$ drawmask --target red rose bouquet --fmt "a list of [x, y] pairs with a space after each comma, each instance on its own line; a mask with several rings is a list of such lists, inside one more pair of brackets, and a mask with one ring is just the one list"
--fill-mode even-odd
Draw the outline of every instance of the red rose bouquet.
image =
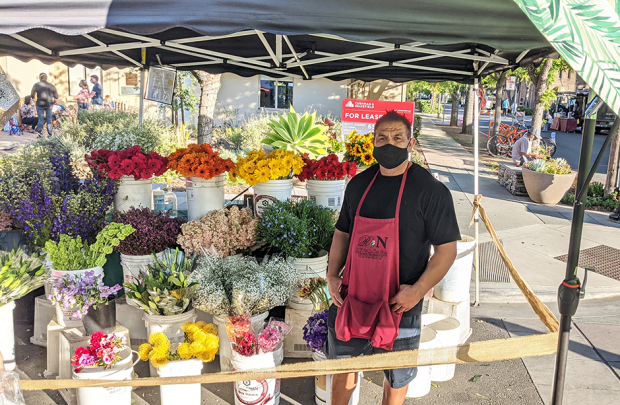
[[89, 347], [81, 347], [77, 348], [74, 355], [71, 360], [71, 364], [76, 366], [75, 372], [78, 373], [85, 367], [99, 367], [110, 368], [121, 360], [120, 352], [126, 345], [126, 341], [125, 337], [112, 334], [106, 334], [102, 332], [95, 332], [90, 338]]
[[124, 176], [133, 176], [135, 180], [148, 179], [154, 176], [161, 176], [167, 169], [167, 159], [156, 152], [152, 152], [148, 154], [142, 152], [140, 146], [137, 145], [122, 151], [112, 151], [105, 149], [94, 150], [89, 154], [85, 155], [85, 159], [89, 165], [97, 169], [101, 178], [106, 175], [112, 179], [118, 179]]
[[303, 182], [309, 180], [343, 180], [350, 176], [350, 177], [355, 176], [357, 168], [356, 164], [352, 162], [339, 162], [338, 157], [333, 153], [318, 160], [310, 159], [305, 154], [303, 160], [305, 164], [301, 174], [297, 176], [299, 180]]

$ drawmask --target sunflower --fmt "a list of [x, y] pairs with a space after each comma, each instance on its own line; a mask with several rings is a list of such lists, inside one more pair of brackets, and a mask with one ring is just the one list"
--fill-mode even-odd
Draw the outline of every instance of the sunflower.
[[356, 143], [353, 149], [353, 155], [357, 156], [361, 156], [363, 153], [363, 151], [360, 145]]
[[266, 182], [270, 180], [271, 172], [271, 170], [267, 167], [262, 167], [264, 168], [259, 168], [256, 173], [256, 176], [259, 183], [261, 183]]
[[373, 162], [374, 158], [372, 154], [370, 153], [364, 153], [361, 158], [362, 163], [366, 164], [364, 165], [369, 165]]

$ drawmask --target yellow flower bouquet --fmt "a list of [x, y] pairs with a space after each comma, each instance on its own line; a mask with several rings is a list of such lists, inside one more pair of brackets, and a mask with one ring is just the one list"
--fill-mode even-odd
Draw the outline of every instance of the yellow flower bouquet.
[[377, 162], [376, 161], [373, 156], [374, 144], [374, 134], [370, 133], [365, 135], [360, 135], [354, 130], [347, 136], [348, 142], [345, 143], [346, 151], [344, 157], [344, 161], [356, 163], [358, 167], [368, 167]]
[[210, 362], [214, 360], [219, 348], [219, 341], [217, 327], [213, 324], [207, 324], [201, 321], [194, 323], [187, 322], [182, 325], [182, 329], [185, 334], [185, 340], [183, 343], [171, 345], [169, 339], [161, 332], [151, 334], [149, 338], [149, 343], [141, 344], [138, 350], [139, 357], [142, 361], [146, 361], [150, 360], [152, 365], [157, 368], [163, 367], [171, 361], [180, 360], [199, 359], [205, 362]]
[[236, 166], [229, 173], [229, 179], [236, 182], [240, 177], [249, 185], [253, 186], [259, 183], [264, 183], [270, 180], [290, 179], [295, 175], [300, 175], [305, 164], [301, 156], [291, 151], [287, 151], [282, 149], [278, 149], [267, 154], [261, 150], [255, 150], [250, 152], [246, 157], [238, 156]]

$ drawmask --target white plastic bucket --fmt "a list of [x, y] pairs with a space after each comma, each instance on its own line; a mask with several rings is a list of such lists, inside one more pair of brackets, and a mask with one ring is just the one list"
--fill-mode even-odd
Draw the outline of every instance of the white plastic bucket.
[[454, 262], [445, 276], [434, 288], [434, 296], [442, 301], [451, 302], [460, 302], [468, 300], [470, 295], [470, 290], [471, 276], [473, 265], [473, 257], [476, 242], [474, 238], [466, 235], [461, 235], [461, 240], [457, 242], [457, 256]]
[[[185, 335], [182, 329], [182, 325], [187, 322], [195, 322], [196, 316], [196, 312], [194, 308], [189, 311], [178, 315], [171, 315], [167, 316], [163, 315], [151, 315], [145, 313], [143, 317], [147, 331], [147, 335], [149, 338], [151, 334], [161, 332], [168, 338], [171, 344], [177, 344], [185, 342]], [[149, 362], [151, 374], [150, 372], [151, 377], [155, 377], [157, 373], [156, 369]]]
[[[304, 279], [318, 277], [326, 278], [328, 263], [328, 252], [323, 250], [324, 251], [319, 252], [319, 256], [314, 258], [300, 258], [293, 259], [292, 265]], [[289, 306], [294, 309], [305, 310], [312, 310], [313, 308], [312, 302], [308, 299], [302, 298], [295, 294], [289, 298]]]
[[[147, 270], [148, 266], [153, 263], [153, 259], [152, 255], [125, 255], [120, 253], [121, 264], [123, 271], [124, 283], [133, 283], [138, 280], [142, 280], [141, 274], [142, 270]], [[127, 303], [137, 308], [143, 309], [131, 298], [127, 298]], [[158, 258], [162, 257], [164, 252], [163, 251], [156, 254]], [[125, 293], [131, 290], [124, 287]]]
[[15, 358], [15, 349], [14, 330], [13, 313], [15, 306], [15, 302], [13, 301], [0, 306], [0, 352], [3, 356], [5, 369], [9, 371], [14, 370], [16, 365]]
[[[235, 405], [275, 405], [279, 404], [280, 396], [280, 379], [268, 379], [266, 380], [238, 381], [234, 383]], [[244, 371], [273, 368], [280, 365], [283, 357], [281, 346], [273, 352], [255, 355], [250, 357], [241, 356], [241, 355], [233, 351], [231, 360], [234, 371]]]
[[[220, 367], [221, 371], [233, 371], [232, 358], [232, 348], [226, 331], [227, 317], [225, 316], [219, 316], [213, 315], [213, 323], [218, 326], [219, 348], [219, 353]], [[265, 312], [251, 317], [251, 324], [256, 333], [262, 331], [264, 323], [269, 313]]]
[[[161, 405], [174, 405], [178, 404], [189, 405], [201, 405], [201, 384], [195, 384], [160, 385], [160, 401]], [[172, 361], [157, 370], [159, 377], [179, 377], [200, 375], [203, 367], [203, 362], [198, 359]]]
[[120, 179], [120, 184], [117, 192], [114, 198], [114, 209], [123, 212], [128, 211], [131, 207], [138, 208], [152, 208], [152, 179], [146, 179], [136, 180], [131, 176], [122, 176]]
[[[457, 319], [449, 317], [445, 315], [437, 314], [422, 314], [421, 319], [421, 323], [422, 327], [430, 328], [437, 333], [437, 344], [434, 346], [438, 348], [445, 347], [454, 347], [460, 344], [461, 332], [460, 323]], [[449, 381], [454, 377], [455, 369], [455, 364], [448, 364], [444, 365], [435, 365], [431, 366], [431, 373], [430, 377], [432, 381]]]
[[218, 210], [224, 208], [224, 198], [225, 176], [226, 175], [222, 174], [209, 180], [202, 179], [196, 177], [186, 178], [186, 191], [188, 215], [188, 220], [190, 221], [199, 219], [213, 210]]
[[[128, 386], [126, 387], [110, 387], [106, 388], [98, 387], [94, 387], [76, 388], [76, 394], [78, 405], [130, 405], [132, 401], [131, 397], [132, 387]], [[121, 350], [121, 360], [110, 369], [105, 369], [102, 367], [87, 367], [83, 369], [78, 373], [73, 372], [73, 379], [88, 380], [90, 379], [115, 380], [119, 381], [132, 379], [133, 370], [132, 353], [130, 348], [127, 347]]]
[[[425, 366], [423, 367], [417, 367], [417, 373], [415, 378], [409, 383], [407, 391], [406, 398], [419, 398], [429, 394], [431, 387], [431, 366]], [[428, 327], [422, 326], [421, 330], [419, 350], [428, 350], [437, 347], [436, 332]]]
[[[56, 313], [57, 321], [61, 326], [70, 327], [82, 327], [82, 319], [73, 317], [72, 315], [76, 310], [76, 308], [64, 308], [57, 304], [56, 307]], [[56, 270], [52, 268], [51, 273], [51, 278], [61, 278], [66, 275], [77, 276], [84, 276], [86, 272], [93, 271], [95, 276], [104, 275], [104, 269], [101, 267], [93, 267], [93, 268], [77, 270]], [[50, 295], [52, 292], [52, 288], [50, 284]]]
[[271, 205], [276, 201], [285, 201], [291, 198], [293, 187], [292, 179], [285, 179], [281, 180], [270, 180], [264, 183], [260, 183], [253, 186], [254, 194], [253, 200], [254, 204], [254, 212], [256, 216], [261, 216], [264, 209]]
[[342, 205], [346, 184], [345, 180], [308, 180], [306, 183], [307, 192], [309, 200], [320, 206], [331, 208], [339, 211]]
[[[315, 403], [318, 405], [331, 405], [331, 393], [332, 375], [315, 376]], [[359, 403], [360, 389], [361, 385], [360, 383], [363, 373], [358, 373], [358, 383], [349, 400], [349, 405], [356, 405]], [[321, 361], [327, 359], [324, 353], [318, 352], [312, 352], [312, 358], [316, 361]]]

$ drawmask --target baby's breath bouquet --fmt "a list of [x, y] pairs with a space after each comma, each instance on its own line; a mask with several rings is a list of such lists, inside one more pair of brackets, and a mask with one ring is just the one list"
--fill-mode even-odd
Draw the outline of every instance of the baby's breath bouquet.
[[268, 311], [273, 308], [284, 303], [299, 288], [300, 276], [290, 263], [281, 258], [264, 259], [260, 264], [252, 257], [242, 257], [232, 256], [223, 258], [209, 257], [199, 257], [197, 266], [190, 278], [199, 283], [194, 300], [194, 306], [204, 311], [219, 316], [236, 316], [246, 314], [255, 315]]

